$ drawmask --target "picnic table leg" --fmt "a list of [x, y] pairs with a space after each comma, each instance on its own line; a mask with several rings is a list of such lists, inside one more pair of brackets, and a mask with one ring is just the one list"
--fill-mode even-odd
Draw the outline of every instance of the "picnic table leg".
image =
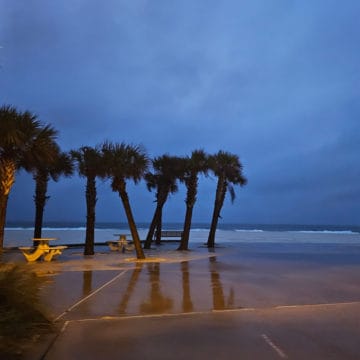
[[33, 262], [39, 259], [45, 252], [45, 250], [41, 248], [38, 247], [34, 252], [29, 253], [25, 251], [23, 251], [23, 254], [28, 262]]
[[44, 256], [44, 260], [47, 261], [51, 261], [53, 257], [53, 256], [61, 254], [63, 252], [59, 249], [50, 249], [48, 253]]

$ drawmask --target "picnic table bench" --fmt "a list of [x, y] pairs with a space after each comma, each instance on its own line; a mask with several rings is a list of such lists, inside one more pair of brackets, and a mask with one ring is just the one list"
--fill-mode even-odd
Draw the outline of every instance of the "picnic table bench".
[[63, 250], [67, 248], [67, 246], [49, 246], [49, 241], [56, 240], [56, 238], [33, 238], [33, 241], [37, 241], [38, 245], [34, 247], [19, 247], [20, 252], [21, 251], [28, 262], [33, 262], [43, 257], [44, 260], [48, 262], [52, 260], [54, 256], [61, 254]]
[[[166, 238], [179, 238], [179, 241], [182, 237], [183, 231], [171, 230], [163, 230], [165, 231], [161, 231], [161, 239]], [[158, 238], [157, 237], [157, 232], [155, 232], [154, 235], [154, 239]]]

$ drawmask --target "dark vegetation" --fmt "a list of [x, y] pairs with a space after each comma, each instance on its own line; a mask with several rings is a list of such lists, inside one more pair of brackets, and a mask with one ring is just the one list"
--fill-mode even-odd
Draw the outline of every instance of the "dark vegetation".
[[0, 265], [0, 359], [14, 359], [21, 358], [22, 354], [39, 336], [50, 333], [54, 330], [52, 323], [46, 316], [46, 312], [40, 301], [39, 293], [43, 280], [36, 275], [19, 266], [11, 265]]

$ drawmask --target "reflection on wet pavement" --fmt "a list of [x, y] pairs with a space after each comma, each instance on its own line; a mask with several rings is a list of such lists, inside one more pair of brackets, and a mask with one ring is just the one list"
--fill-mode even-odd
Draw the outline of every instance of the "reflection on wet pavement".
[[214, 266], [216, 263], [216, 256], [213, 256], [209, 258], [210, 264], [210, 268], [211, 282], [213, 298], [213, 308], [216, 310], [221, 310], [225, 308], [225, 303], [222, 285], [220, 279], [219, 273], [215, 270], [217, 268]]
[[190, 286], [189, 264], [189, 261], [184, 261], [180, 263], [182, 276], [182, 291], [183, 295], [182, 304], [182, 310], [184, 313], [193, 311], [193, 304], [191, 299]]
[[92, 276], [93, 272], [92, 270], [88, 270], [83, 272], [83, 296], [85, 297], [91, 293], [92, 291]]
[[119, 311], [118, 311], [120, 315], [126, 314], [126, 311], [127, 305], [133, 293], [134, 289], [139, 277], [142, 270], [143, 264], [141, 263], [137, 263], [135, 268], [132, 272], [132, 274], [127, 287], [121, 299], [119, 306]]
[[[52, 276], [44, 297], [58, 313], [64, 312], [79, 300], [79, 304], [66, 313], [66, 319], [81, 318], [86, 317], [144, 315], [175, 313], [186, 313], [198, 311], [221, 310], [233, 305], [234, 293], [233, 287], [226, 289], [229, 296], [225, 299], [223, 286], [217, 268], [216, 256], [212, 256], [195, 262], [191, 261], [183, 261], [175, 263], [136, 263], [123, 272], [122, 277], [106, 285], [114, 276], [118, 276], [119, 272], [109, 271], [99, 271], [87, 270], [80, 272], [64, 272], [56, 276]], [[100, 286], [104, 286], [101, 291], [96, 292]], [[101, 274], [102, 282], [97, 278]]]
[[173, 300], [169, 297], [163, 295], [161, 291], [160, 272], [160, 263], [148, 263], [147, 266], [148, 273], [150, 286], [150, 293], [147, 299], [141, 303], [140, 308], [140, 314], [152, 314], [167, 313], [172, 309], [173, 305]]
[[[187, 313], [216, 311], [229, 309], [337, 302], [360, 300], [360, 271], [354, 271], [354, 264], [336, 262], [329, 267], [322, 261], [318, 263], [308, 262], [300, 256], [294, 262], [292, 253], [287, 258], [274, 256], [275, 252], [266, 252], [267, 258], [257, 256], [265, 251], [262, 247], [256, 252], [250, 252], [240, 246], [235, 248], [221, 249], [212, 252], [202, 249], [190, 253], [168, 252], [166, 261], [160, 262], [132, 263], [116, 262], [116, 258], [111, 258], [111, 268], [106, 271], [106, 263], [102, 263], [100, 269], [89, 270], [84, 267], [81, 271], [62, 271], [50, 274], [42, 295], [49, 307], [54, 318], [65, 312], [64, 320], [89, 318]], [[333, 283], [337, 283], [337, 292], [333, 291]], [[294, 249], [294, 255], [299, 250]]]
[[209, 257], [210, 265], [211, 284], [212, 288], [213, 296], [213, 310], [223, 310], [228, 308], [232, 308], [234, 305], [234, 290], [232, 286], [229, 291], [229, 295], [226, 302], [225, 299], [224, 292], [219, 273], [216, 269], [216, 263], [217, 259], [216, 256]]

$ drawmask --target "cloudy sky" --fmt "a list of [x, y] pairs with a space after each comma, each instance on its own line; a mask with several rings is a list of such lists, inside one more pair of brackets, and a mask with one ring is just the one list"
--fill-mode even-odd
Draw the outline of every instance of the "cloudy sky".
[[[337, 1], [333, 0], [215, 0], [156, 1], [140, 0], [67, 0], [59, 1], [37, 0], [0, 0], [0, 101], [37, 114], [40, 120], [51, 124], [59, 130], [59, 143], [64, 151], [87, 145], [94, 146], [106, 139], [144, 145], [151, 158], [166, 153], [174, 155], [190, 155], [192, 150], [202, 148], [209, 153], [225, 150], [239, 155], [248, 181], [247, 187], [237, 189], [237, 197], [233, 206], [227, 198], [222, 214], [224, 222], [259, 223], [360, 224], [360, 40], [360, 2], [356, 0]], [[85, 220], [84, 179], [75, 176], [50, 185], [50, 198], [45, 215], [46, 220]], [[20, 172], [11, 194], [8, 210], [8, 220], [32, 220], [34, 183], [30, 175]], [[119, 197], [111, 192], [109, 183], [98, 182], [98, 221], [125, 221]], [[128, 187], [137, 222], [150, 221], [154, 207], [154, 195], [142, 184]], [[216, 179], [209, 177], [200, 180], [198, 202], [194, 211], [194, 221], [210, 221]], [[165, 221], [183, 221], [185, 191], [181, 188], [180, 192], [171, 198], [165, 209]]]

